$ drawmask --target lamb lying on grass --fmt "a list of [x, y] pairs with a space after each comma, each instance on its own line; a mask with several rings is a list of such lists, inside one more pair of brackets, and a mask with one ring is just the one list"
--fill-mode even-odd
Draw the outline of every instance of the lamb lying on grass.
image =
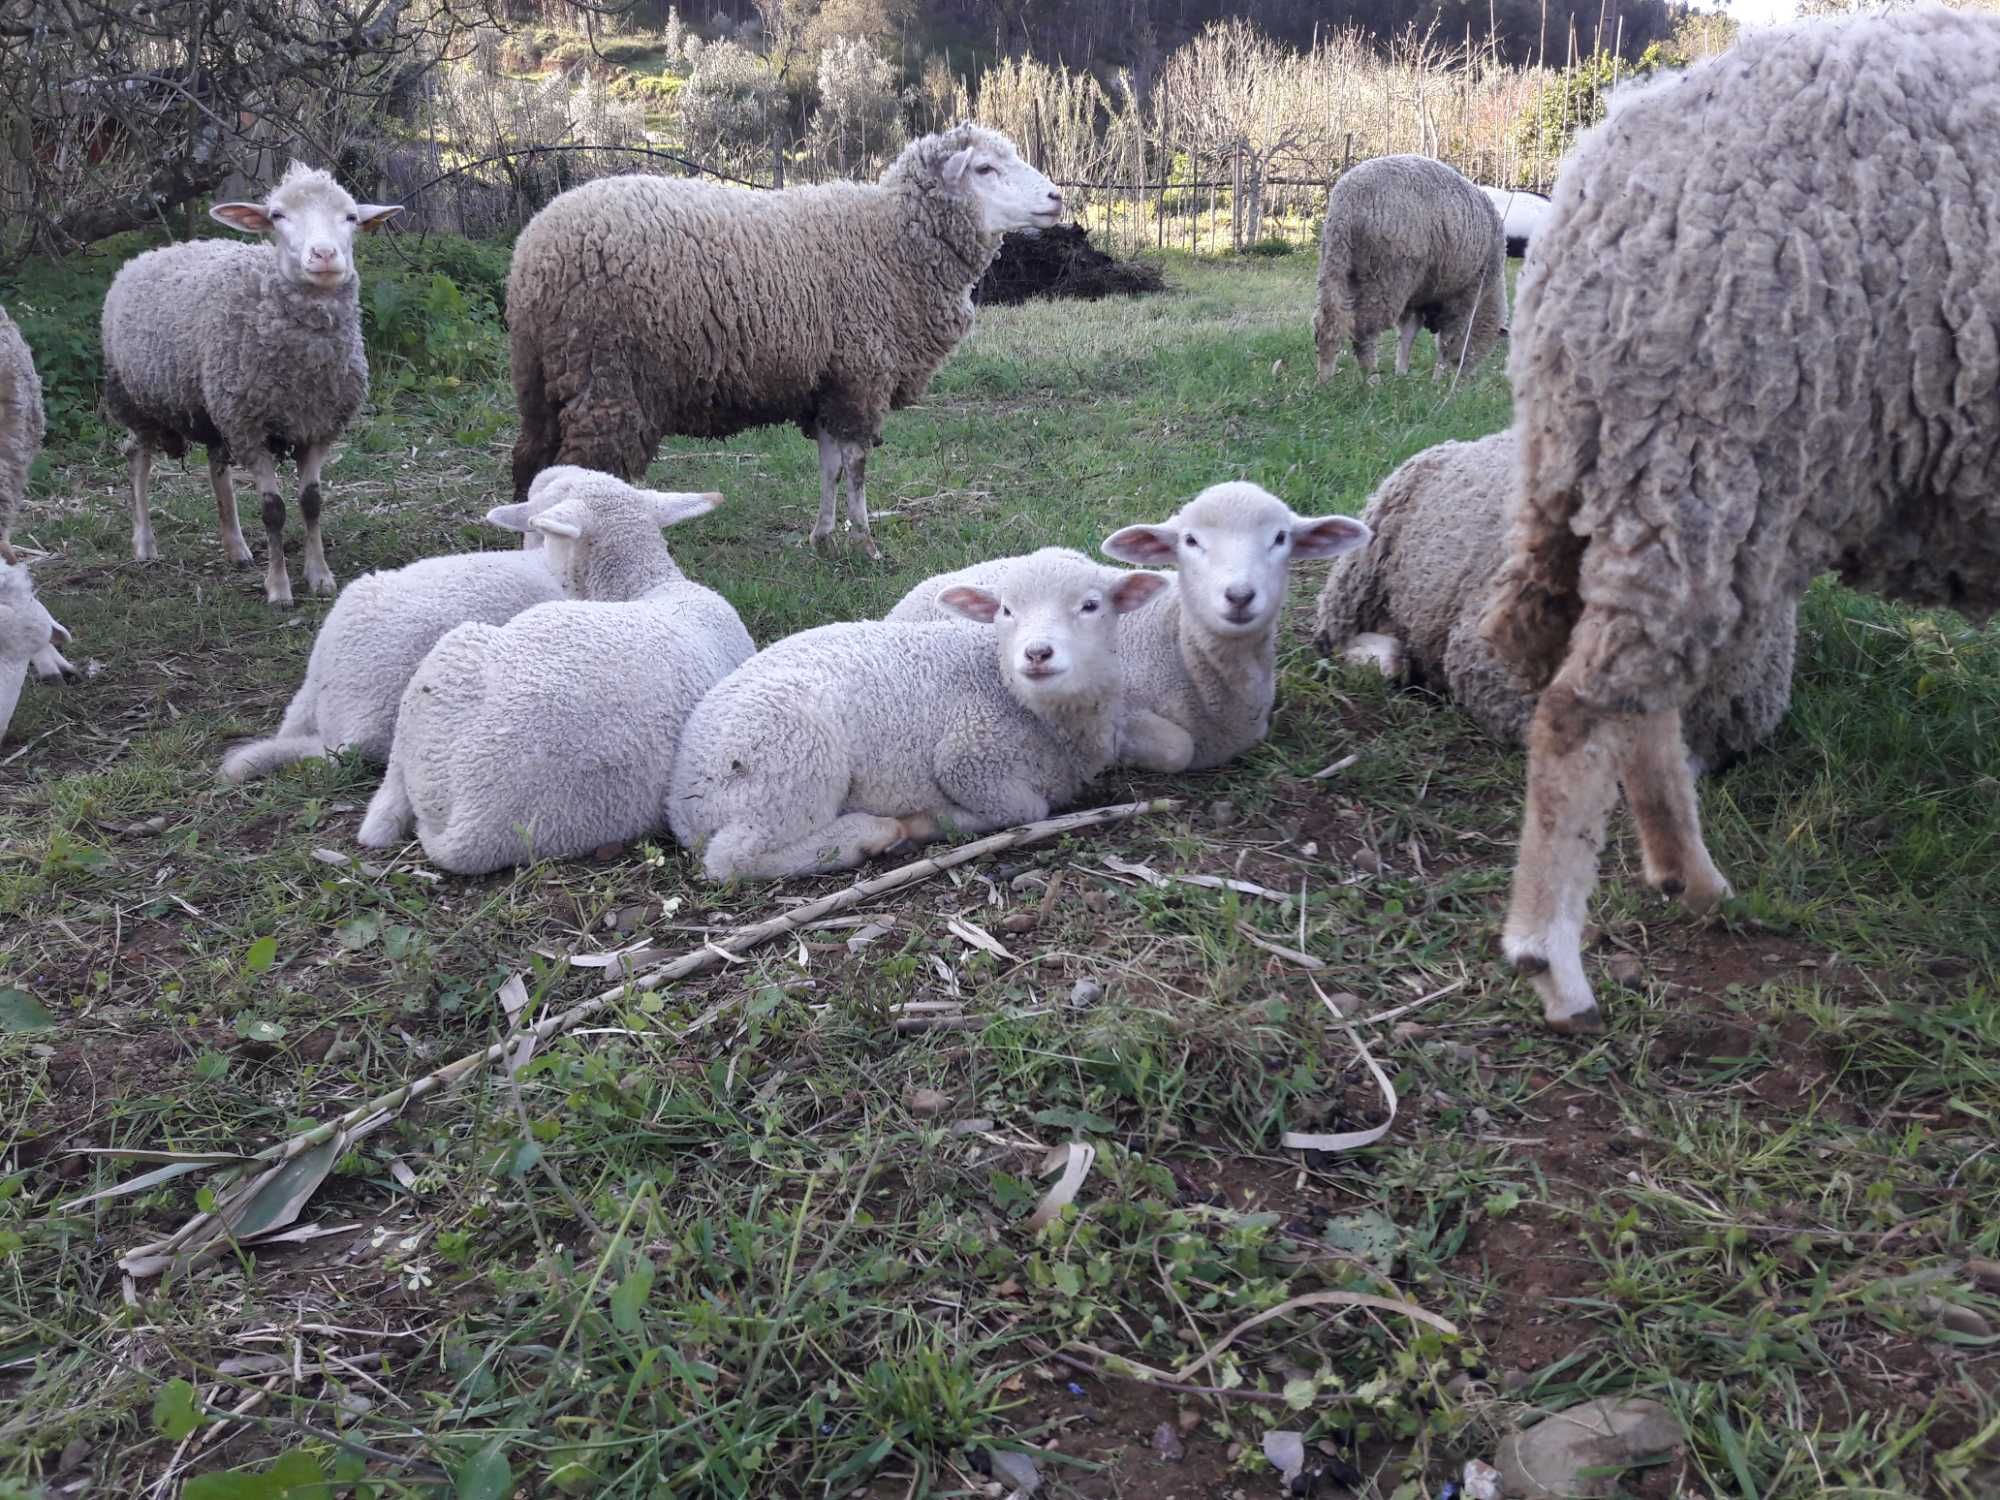
[[1168, 587], [1159, 575], [1109, 569], [1054, 550], [1013, 568], [992, 588], [955, 584], [938, 601], [950, 613], [993, 628], [982, 632], [950, 624], [847, 623], [808, 630], [769, 647], [719, 683], [689, 719], [674, 776], [668, 816], [675, 836], [699, 856], [708, 879], [778, 878], [847, 868], [903, 844], [1038, 820], [1073, 798], [1111, 763], [1119, 700], [1120, 621]]
[[490, 509], [487, 521], [523, 535], [522, 550], [467, 553], [425, 559], [398, 569], [367, 573], [346, 586], [329, 611], [314, 642], [305, 677], [273, 737], [235, 747], [223, 758], [220, 780], [235, 785], [301, 760], [355, 749], [368, 761], [387, 762], [402, 695], [418, 664], [447, 631], [464, 623], [502, 624], [534, 605], [563, 598], [562, 586], [543, 558], [542, 533], [529, 522], [599, 476], [570, 465], [543, 470], [525, 502]]
[[54, 642], [69, 639], [69, 634], [35, 597], [26, 565], [0, 561], [0, 737], [4, 735], [19, 699], [30, 665], [52, 656], [66, 672], [74, 670], [55, 652]]
[[[1276, 639], [1293, 563], [1337, 557], [1365, 544], [1370, 534], [1363, 524], [1344, 516], [1302, 517], [1260, 486], [1236, 481], [1209, 487], [1163, 524], [1125, 527], [1101, 544], [1105, 554], [1123, 561], [1179, 570], [1155, 601], [1125, 620], [1119, 633], [1124, 695], [1116, 763], [1167, 772], [1216, 767], [1244, 753], [1266, 737], [1276, 689]], [[993, 586], [1013, 569], [1057, 553], [1083, 561], [1080, 553], [1049, 548], [1027, 557], [996, 559], [920, 583], [886, 616], [892, 623], [940, 620], [939, 591], [957, 584]]]
[[666, 795], [682, 726], [701, 696], [755, 650], [735, 610], [718, 594], [685, 578], [660, 535], [661, 528], [707, 513], [723, 499], [719, 494], [673, 494], [636, 489], [608, 475], [585, 472], [569, 481], [562, 499], [527, 522], [545, 535], [548, 560], [570, 598], [534, 606], [503, 625], [472, 623], [453, 628], [422, 660], [402, 697], [387, 774], [358, 832], [364, 846], [387, 847], [400, 841], [413, 820], [429, 860], [458, 874], [479, 874], [540, 858], [569, 858], [654, 833], [664, 823]]
[[[1522, 741], [1535, 701], [1478, 633], [1488, 585], [1503, 556], [1507, 505], [1517, 480], [1518, 445], [1514, 432], [1504, 431], [1477, 441], [1442, 443], [1407, 460], [1379, 486], [1361, 517], [1375, 534], [1371, 546], [1339, 559], [1330, 570], [1318, 602], [1316, 632], [1322, 652], [1373, 662], [1391, 677], [1406, 677], [1449, 698], [1498, 740]], [[1789, 706], [1796, 627], [1795, 610], [1776, 611], [1716, 666], [1685, 711], [1686, 741], [1698, 771], [1721, 769], [1770, 737]]]

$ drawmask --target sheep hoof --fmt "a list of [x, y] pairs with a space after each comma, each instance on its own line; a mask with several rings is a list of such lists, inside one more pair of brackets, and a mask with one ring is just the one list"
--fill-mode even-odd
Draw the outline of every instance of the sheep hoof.
[[604, 863], [616, 860], [623, 852], [625, 846], [621, 843], [612, 842], [597, 846], [592, 853], [592, 859], [597, 862]]
[[1602, 1011], [1593, 1004], [1587, 1009], [1566, 1015], [1545, 1017], [1549, 1029], [1560, 1035], [1571, 1036], [1587, 1036], [1602, 1034], [1606, 1028]]
[[863, 553], [871, 560], [880, 562], [882, 554], [879, 546], [871, 536], [864, 535], [861, 539], [859, 544]]
[[1530, 978], [1545, 974], [1549, 968], [1549, 961], [1546, 956], [1536, 952], [1527, 951], [1508, 954], [1508, 961], [1513, 972], [1517, 977]]
[[1669, 898], [1680, 898], [1685, 890], [1685, 882], [1677, 877], [1669, 877], [1658, 882], [1658, 889], [1661, 894]]

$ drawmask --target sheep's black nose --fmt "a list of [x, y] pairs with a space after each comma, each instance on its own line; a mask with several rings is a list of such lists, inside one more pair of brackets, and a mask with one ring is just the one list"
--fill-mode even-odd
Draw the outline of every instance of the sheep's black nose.
[[1037, 642], [1024, 647], [1023, 655], [1032, 663], [1039, 664], [1047, 662], [1054, 654], [1054, 647], [1048, 643]]
[[1237, 609], [1245, 609], [1255, 602], [1257, 591], [1253, 585], [1235, 584], [1225, 588], [1224, 595], [1226, 602]]

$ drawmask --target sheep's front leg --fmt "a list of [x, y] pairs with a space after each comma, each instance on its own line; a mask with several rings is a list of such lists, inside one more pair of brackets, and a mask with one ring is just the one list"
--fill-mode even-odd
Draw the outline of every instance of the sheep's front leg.
[[80, 680], [82, 675], [57, 649], [57, 643], [71, 641], [71, 633], [52, 617], [49, 622], [52, 634], [50, 643], [39, 650], [30, 660], [31, 667], [38, 679], [47, 681], [59, 678], [69, 681]]
[[1395, 370], [1398, 376], [1408, 375], [1412, 350], [1420, 325], [1420, 319], [1414, 311], [1406, 311], [1398, 321], [1399, 344]]
[[1702, 836], [1691, 761], [1684, 748], [1681, 715], [1677, 708], [1637, 718], [1627, 739], [1619, 770], [1639, 833], [1646, 884], [1668, 897], [1678, 897], [1692, 912], [1707, 913], [1731, 894], [1727, 880], [1712, 862]]
[[721, 881], [739, 877], [777, 879], [849, 869], [904, 843], [917, 841], [926, 835], [909, 827], [909, 821], [857, 812], [844, 814], [788, 842], [763, 843], [754, 828], [744, 824], [722, 826], [709, 841], [703, 855], [704, 874], [711, 880]]
[[865, 477], [869, 446], [865, 441], [843, 443], [847, 512], [850, 528], [869, 559], [880, 560], [880, 550], [872, 535], [867, 505]]
[[150, 521], [148, 492], [153, 453], [139, 438], [133, 437], [126, 445], [129, 472], [133, 554], [137, 561], [157, 561], [158, 554]]
[[299, 460], [301, 487], [299, 502], [306, 529], [304, 548], [304, 575], [311, 592], [322, 596], [336, 593], [336, 580], [325, 559], [319, 522], [322, 500], [320, 474], [329, 450], [325, 444], [304, 449]]
[[1158, 772], [1175, 773], [1186, 769], [1194, 760], [1195, 744], [1188, 732], [1177, 724], [1150, 710], [1131, 710], [1120, 717], [1114, 755], [1117, 764]]
[[357, 833], [357, 842], [366, 848], [393, 848], [404, 842], [415, 817], [415, 810], [409, 794], [401, 764], [392, 757], [382, 783], [371, 800]]
[[265, 445], [260, 442], [255, 446], [252, 467], [261, 501], [262, 516], [267, 542], [265, 581], [267, 603], [275, 607], [290, 607], [293, 601], [284, 555], [285, 504], [279, 491], [275, 460]]
[[838, 487], [845, 465], [843, 448], [839, 440], [822, 428], [816, 432], [821, 484], [821, 500], [818, 518], [811, 534], [812, 544], [816, 547], [828, 543], [834, 530]]
[[217, 509], [220, 536], [229, 559], [239, 566], [249, 566], [253, 561], [253, 556], [242, 534], [227, 454], [211, 448], [208, 453], [208, 469]]
[[1610, 808], [1617, 797], [1617, 771], [1629, 725], [1580, 702], [1564, 673], [1544, 691], [1528, 728], [1529, 758], [1527, 795], [1511, 904], [1503, 935], [1503, 953], [1518, 974], [1528, 977], [1542, 999], [1546, 1023], [1559, 1032], [1580, 1033], [1602, 1029], [1602, 1019], [1582, 966], [1581, 936]]

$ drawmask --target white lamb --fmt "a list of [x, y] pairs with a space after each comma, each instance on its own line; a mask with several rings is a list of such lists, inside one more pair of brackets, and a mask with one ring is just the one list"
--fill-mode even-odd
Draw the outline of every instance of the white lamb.
[[40, 663], [49, 656], [70, 671], [52, 643], [69, 639], [69, 634], [34, 596], [27, 566], [0, 560], [0, 737], [4, 735], [16, 707], [31, 661], [40, 669]]
[[764, 650], [716, 687], [688, 720], [667, 811], [675, 837], [700, 855], [707, 878], [784, 877], [846, 868], [905, 843], [924, 842], [948, 830], [973, 833], [1045, 817], [1111, 764], [1118, 706], [1120, 621], [1168, 586], [1159, 575], [1108, 569], [1073, 554], [1045, 554], [991, 588], [962, 585], [943, 589], [938, 602], [955, 615], [995, 627], [990, 634], [950, 624], [847, 623], [805, 631]]
[[[1123, 562], [1178, 568], [1179, 577], [1150, 606], [1134, 614], [1121, 628], [1124, 707], [1117, 751], [1117, 763], [1166, 772], [1216, 767], [1247, 751], [1267, 736], [1276, 687], [1276, 638], [1293, 562], [1332, 558], [1366, 544], [1371, 534], [1364, 524], [1345, 516], [1300, 517], [1284, 502], [1253, 483], [1233, 482], [1210, 486], [1163, 524], [1127, 526], [1104, 541], [1102, 551]], [[992, 585], [1018, 565], [1061, 549], [1047, 549], [1028, 558], [998, 559], [919, 584], [889, 613], [891, 622], [944, 619], [935, 603], [940, 589], [959, 583]]]
[[353, 748], [369, 761], [387, 762], [403, 691], [425, 656], [452, 627], [471, 622], [501, 625], [532, 606], [564, 597], [561, 583], [544, 560], [541, 531], [528, 523], [597, 475], [570, 465], [547, 469], [535, 481], [526, 502], [495, 507], [486, 514], [489, 523], [523, 534], [522, 550], [467, 553], [424, 559], [401, 568], [364, 574], [343, 588], [315, 638], [306, 674], [274, 737], [242, 744], [229, 751], [220, 766], [220, 780], [235, 785], [296, 762]]
[[446, 634], [421, 662], [403, 694], [386, 776], [358, 832], [362, 844], [384, 848], [400, 842], [413, 820], [429, 860], [459, 874], [481, 874], [538, 858], [567, 858], [648, 835], [660, 827], [681, 726], [704, 694], [755, 650], [736, 612], [720, 595], [685, 578], [660, 535], [661, 528], [711, 511], [723, 497], [638, 490], [608, 475], [588, 473], [564, 499], [528, 522], [546, 536], [548, 561], [571, 598], [534, 606], [503, 625], [465, 623]]

